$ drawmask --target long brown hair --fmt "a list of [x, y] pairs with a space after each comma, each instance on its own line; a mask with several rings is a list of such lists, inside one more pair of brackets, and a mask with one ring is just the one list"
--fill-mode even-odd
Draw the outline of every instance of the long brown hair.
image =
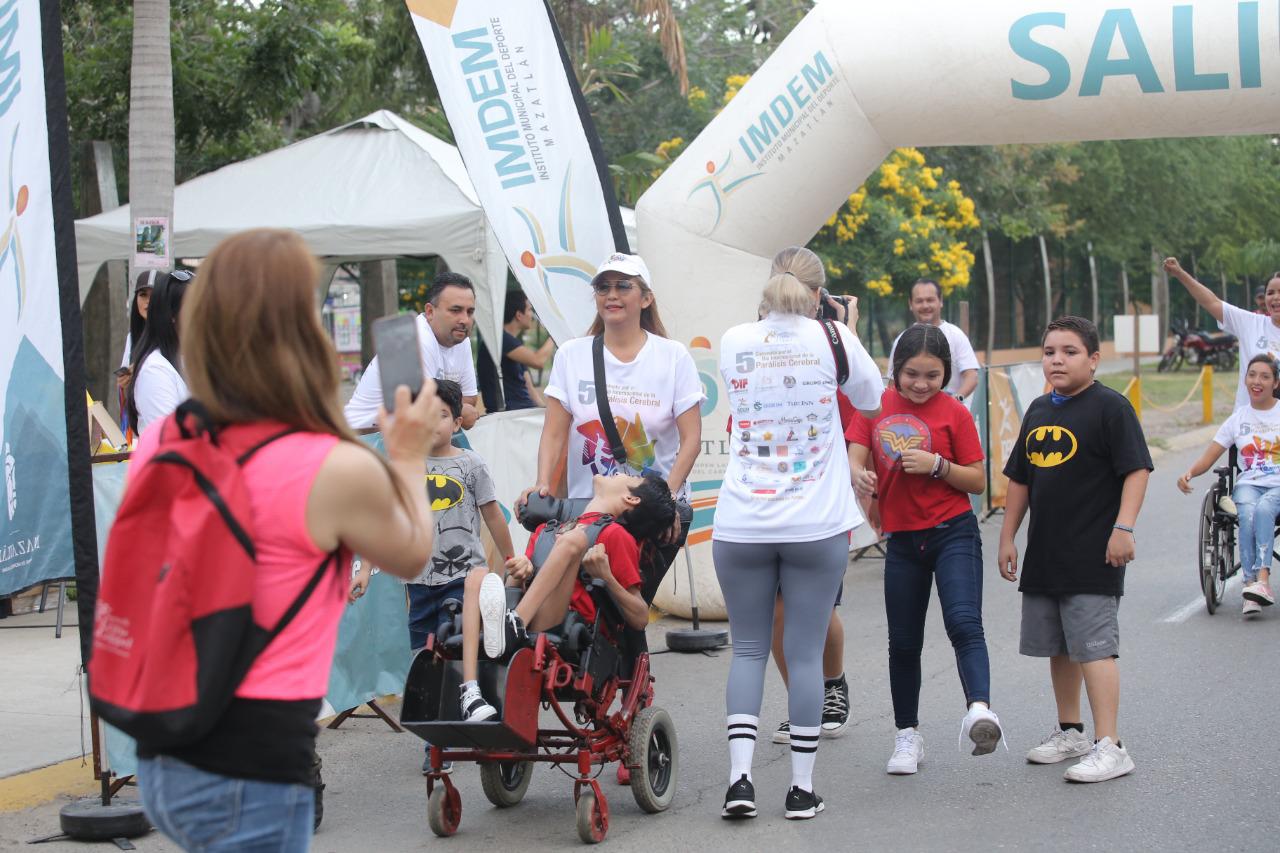
[[231, 236], [219, 243], [201, 265], [198, 276], [187, 296], [181, 318], [181, 348], [184, 374], [193, 398], [203, 403], [215, 422], [226, 424], [273, 420], [305, 431], [335, 435], [345, 440], [356, 441], [343, 416], [338, 400], [339, 375], [335, 350], [321, 324], [316, 301], [319, 267], [298, 233], [280, 229], [255, 229]]
[[[637, 276], [633, 276], [628, 279], [640, 287], [642, 294], [649, 294], [652, 298], [649, 306], [642, 309], [640, 319], [640, 326], [645, 331], [663, 338], [668, 338], [669, 336], [660, 317], [656, 303], [656, 296], [643, 279]], [[602, 334], [604, 330], [604, 323], [598, 310], [596, 316], [586, 335], [592, 337]]]

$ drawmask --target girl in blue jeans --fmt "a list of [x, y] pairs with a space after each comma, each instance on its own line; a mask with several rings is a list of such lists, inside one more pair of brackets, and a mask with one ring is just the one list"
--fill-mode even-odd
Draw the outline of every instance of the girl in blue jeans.
[[1275, 394], [1280, 382], [1280, 369], [1270, 355], [1260, 353], [1249, 362], [1244, 380], [1251, 404], [1235, 411], [1222, 425], [1204, 453], [1178, 480], [1178, 487], [1188, 495], [1191, 491], [1190, 480], [1210, 469], [1229, 446], [1236, 446], [1240, 472], [1232, 495], [1239, 523], [1240, 560], [1244, 578], [1243, 615], [1253, 615], [1275, 602], [1269, 582], [1269, 570], [1274, 545], [1276, 517], [1280, 512], [1280, 411]]
[[982, 553], [977, 521], [971, 509], [968, 495], [981, 493], [985, 486], [982, 449], [971, 415], [958, 400], [940, 391], [951, 378], [950, 350], [944, 333], [935, 326], [920, 323], [906, 330], [895, 347], [892, 369], [893, 386], [884, 392], [881, 414], [873, 421], [859, 416], [848, 429], [850, 465], [854, 484], [860, 496], [878, 501], [871, 514], [889, 536], [884, 588], [889, 638], [889, 671], [897, 734], [886, 772], [896, 775], [914, 774], [923, 756], [923, 739], [917, 728], [924, 627], [931, 589], [936, 580], [946, 630], [954, 648], [967, 709], [960, 732], [971, 739], [975, 756], [992, 752], [1003, 737], [998, 718], [990, 709], [989, 661], [982, 624]]

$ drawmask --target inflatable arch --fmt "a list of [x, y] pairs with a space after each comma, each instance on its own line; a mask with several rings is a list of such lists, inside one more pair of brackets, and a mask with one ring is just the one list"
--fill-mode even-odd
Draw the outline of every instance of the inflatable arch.
[[[895, 147], [1067, 141], [1280, 132], [1280, 0], [1171, 2], [1167, 0], [1001, 0], [965, 4], [936, 0], [897, 4], [825, 0], [808, 15], [725, 109], [669, 168], [637, 204], [638, 241], [657, 283], [660, 304], [673, 336], [690, 345], [710, 395], [704, 410], [704, 449], [692, 478], [697, 509], [692, 542], [707, 543], [716, 494], [727, 459], [715, 345], [727, 327], [752, 318], [772, 255], [783, 246], [805, 243]], [[703, 614], [723, 614], [723, 602], [711, 568], [709, 547], [695, 546], [695, 581]], [[676, 564], [658, 602], [675, 613], [688, 611], [683, 566]]]

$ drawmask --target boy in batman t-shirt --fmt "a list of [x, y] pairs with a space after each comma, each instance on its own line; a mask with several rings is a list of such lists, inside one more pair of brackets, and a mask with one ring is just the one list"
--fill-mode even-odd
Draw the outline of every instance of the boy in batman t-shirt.
[[[1049, 658], [1059, 722], [1047, 739], [1028, 753], [1028, 761], [1043, 765], [1081, 757], [1064, 775], [1069, 782], [1100, 782], [1127, 774], [1135, 768], [1118, 735], [1119, 657], [1118, 604], [1123, 591], [1125, 565], [1136, 557], [1136, 545], [1133, 530], [1153, 465], [1141, 427], [1131, 405], [1122, 395], [1093, 380], [1099, 359], [1099, 340], [1095, 324], [1078, 317], [1063, 317], [1048, 325], [1043, 341], [1042, 366], [1052, 392], [1034, 400], [1024, 417], [1019, 437], [1003, 472], [1010, 480], [999, 551], [999, 569], [1005, 580], [1017, 581], [1018, 553], [1013, 540], [1029, 508], [1030, 521], [1020, 587], [1023, 597], [1020, 650], [1023, 655]], [[1092, 741], [1084, 735], [1080, 703], [1080, 683], [1086, 684], [1096, 733]]]

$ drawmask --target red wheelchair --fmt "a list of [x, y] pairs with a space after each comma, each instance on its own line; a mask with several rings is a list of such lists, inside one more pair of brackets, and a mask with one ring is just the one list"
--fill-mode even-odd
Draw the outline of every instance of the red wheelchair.
[[[460, 792], [443, 768], [446, 762], [478, 764], [483, 791], [493, 805], [504, 809], [520, 804], [530, 784], [534, 763], [548, 763], [570, 768], [574, 784], [577, 832], [584, 843], [603, 841], [609, 828], [609, 803], [597, 779], [608, 765], [620, 762], [629, 770], [631, 793], [641, 809], [651, 814], [667, 810], [675, 794], [679, 769], [677, 733], [668, 712], [654, 704], [654, 682], [644, 632], [626, 628], [622, 616], [600, 580], [586, 584], [598, 610], [594, 624], [589, 625], [572, 609], [557, 631], [530, 634], [530, 645], [516, 651], [507, 662], [480, 660], [478, 676], [482, 691], [499, 713], [485, 722], [462, 721], [458, 701], [461, 679], [461, 616], [457, 615], [414, 657], [406, 683], [400, 724], [431, 744], [427, 783], [429, 828], [439, 837], [453, 836], [459, 828], [462, 811]], [[531, 530], [543, 521], [576, 518], [583, 502], [544, 500], [522, 512], [521, 522]], [[546, 727], [540, 717], [546, 709], [555, 721]], [[507, 590], [512, 607], [522, 591]]]

